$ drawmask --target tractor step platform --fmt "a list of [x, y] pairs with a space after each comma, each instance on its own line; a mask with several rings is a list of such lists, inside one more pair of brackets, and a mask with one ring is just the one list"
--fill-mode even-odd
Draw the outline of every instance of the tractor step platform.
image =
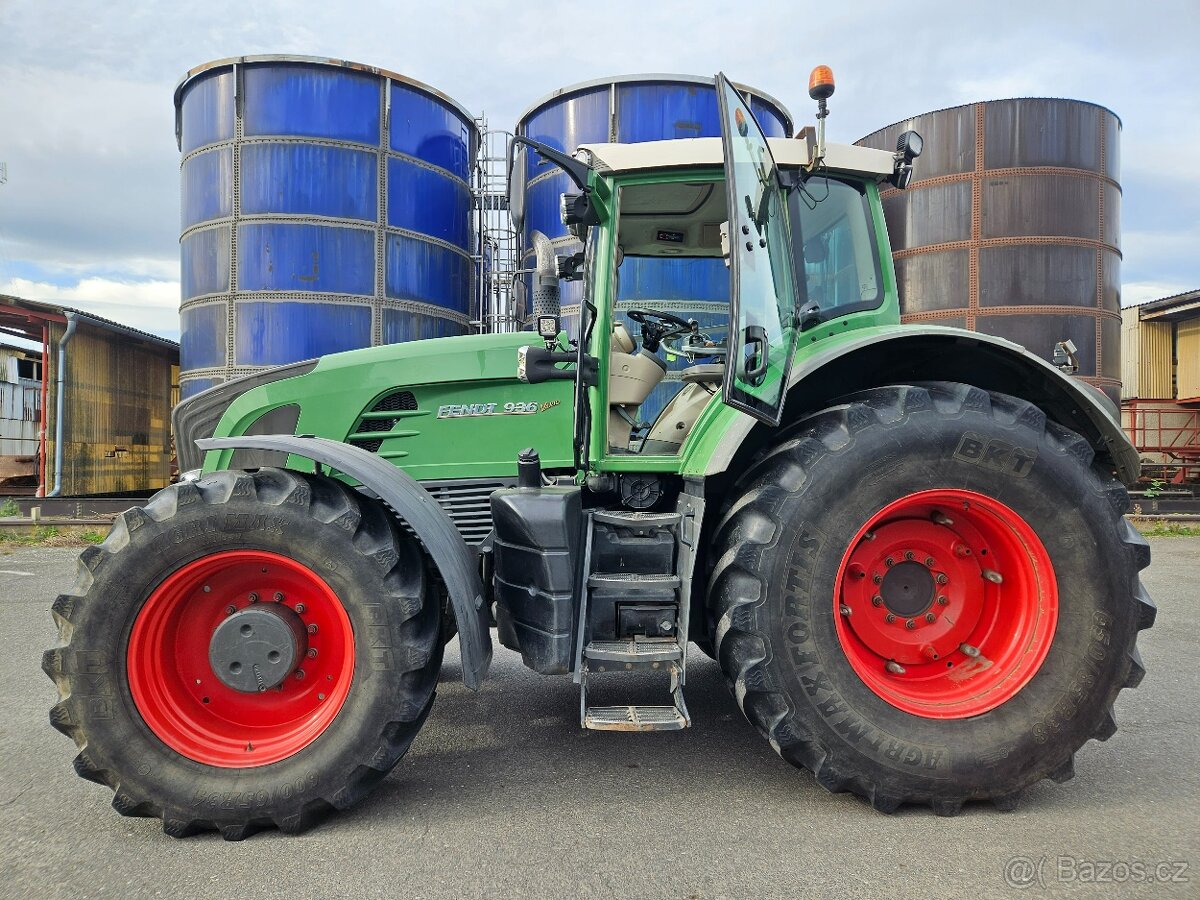
[[657, 512], [610, 510], [597, 510], [592, 513], [594, 522], [614, 525], [627, 528], [644, 529], [669, 527], [680, 522], [681, 514], [677, 512]]
[[586, 710], [583, 727], [594, 730], [625, 731], [666, 731], [681, 730], [688, 727], [688, 718], [673, 706], [631, 706], [618, 706], [592, 707]]
[[594, 573], [588, 576], [588, 585], [593, 588], [624, 589], [641, 587], [674, 589], [680, 586], [681, 580], [678, 576], [667, 574], [611, 573]]
[[[591, 641], [584, 647], [584, 658], [590, 662], [625, 664], [626, 666], [669, 662], [683, 659], [683, 651], [674, 639], [659, 639], [649, 640], [636, 638], [624, 640], [609, 640]], [[603, 667], [595, 667], [592, 671], [604, 671]]]

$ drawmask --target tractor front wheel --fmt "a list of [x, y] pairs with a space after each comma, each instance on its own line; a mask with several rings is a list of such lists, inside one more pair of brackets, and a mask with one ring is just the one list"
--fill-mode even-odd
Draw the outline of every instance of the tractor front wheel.
[[1034, 404], [964, 385], [937, 383], [874, 389], [810, 417], [746, 473], [718, 529], [709, 599], [720, 663], [746, 715], [785, 759], [809, 769], [824, 788], [859, 793], [885, 812], [911, 801], [951, 815], [967, 800], [986, 799], [1011, 808], [1023, 789], [1047, 776], [1060, 781], [1071, 777], [1074, 752], [1090, 738], [1107, 739], [1115, 730], [1112, 705], [1121, 688], [1135, 686], [1144, 674], [1135, 647], [1137, 632], [1153, 623], [1154, 610], [1137, 577], [1150, 558], [1146, 543], [1121, 516], [1129, 504], [1123, 485], [1093, 462], [1093, 449], [1082, 437], [1050, 421]]
[[161, 817], [165, 832], [177, 836], [215, 828], [227, 839], [240, 839], [265, 826], [301, 832], [326, 812], [354, 803], [391, 770], [413, 740], [432, 702], [440, 662], [439, 607], [429, 588], [422, 552], [380, 506], [333, 480], [264, 468], [254, 473], [228, 472], [168, 487], [142, 508], [124, 512], [103, 544], [82, 554], [76, 587], [53, 604], [61, 645], [46, 652], [42, 666], [59, 687], [60, 701], [51, 711], [51, 722], [77, 742], [77, 774], [114, 789], [113, 806], [124, 815]]

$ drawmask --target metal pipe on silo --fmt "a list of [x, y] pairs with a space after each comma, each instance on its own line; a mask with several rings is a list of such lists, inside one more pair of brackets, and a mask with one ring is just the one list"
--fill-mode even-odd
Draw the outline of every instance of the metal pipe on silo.
[[923, 134], [926, 148], [914, 167], [914, 179], [906, 191], [885, 190], [883, 200], [893, 250], [903, 319], [954, 325], [1005, 337], [1050, 360], [1056, 341], [1071, 339], [1079, 350], [1080, 376], [1117, 400], [1120, 387], [1120, 209], [1119, 158], [1120, 118], [1104, 107], [1079, 100], [1032, 98], [979, 102], [918, 115], [874, 132], [856, 143], [891, 151], [899, 134], [911, 128]]

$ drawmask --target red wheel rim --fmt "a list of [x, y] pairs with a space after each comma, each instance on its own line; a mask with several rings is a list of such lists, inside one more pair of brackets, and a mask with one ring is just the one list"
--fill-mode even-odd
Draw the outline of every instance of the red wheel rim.
[[[147, 726], [166, 746], [190, 759], [213, 766], [233, 768], [267, 765], [292, 755], [312, 743], [337, 716], [352, 684], [355, 655], [352, 626], [342, 603], [324, 580], [300, 563], [277, 554], [260, 551], [230, 551], [209, 555], [186, 565], [167, 577], [148, 597], [133, 624], [127, 652], [128, 680], [134, 703]], [[210, 641], [218, 626], [233, 614], [251, 607], [268, 610], [277, 604], [276, 614], [301, 623], [302, 643], [296, 647], [296, 660], [278, 685], [254, 694], [238, 690], [218, 679], [209, 658]]]
[[965, 718], [988, 712], [1015, 696], [1039, 670], [1052, 644], [1058, 615], [1057, 585], [1050, 557], [1031, 526], [1005, 503], [965, 489], [915, 492], [888, 505], [868, 521], [853, 538], [839, 568], [833, 609], [839, 641], [854, 671], [875, 694], [906, 713], [937, 719]]

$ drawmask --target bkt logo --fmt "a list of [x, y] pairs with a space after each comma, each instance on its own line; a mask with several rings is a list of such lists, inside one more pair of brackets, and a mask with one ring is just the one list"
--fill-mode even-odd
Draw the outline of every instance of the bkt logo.
[[1027, 476], [1037, 456], [1037, 450], [1023, 448], [998, 439], [986, 439], [971, 432], [965, 432], [953, 455], [962, 460], [988, 468], [1022, 477]]

